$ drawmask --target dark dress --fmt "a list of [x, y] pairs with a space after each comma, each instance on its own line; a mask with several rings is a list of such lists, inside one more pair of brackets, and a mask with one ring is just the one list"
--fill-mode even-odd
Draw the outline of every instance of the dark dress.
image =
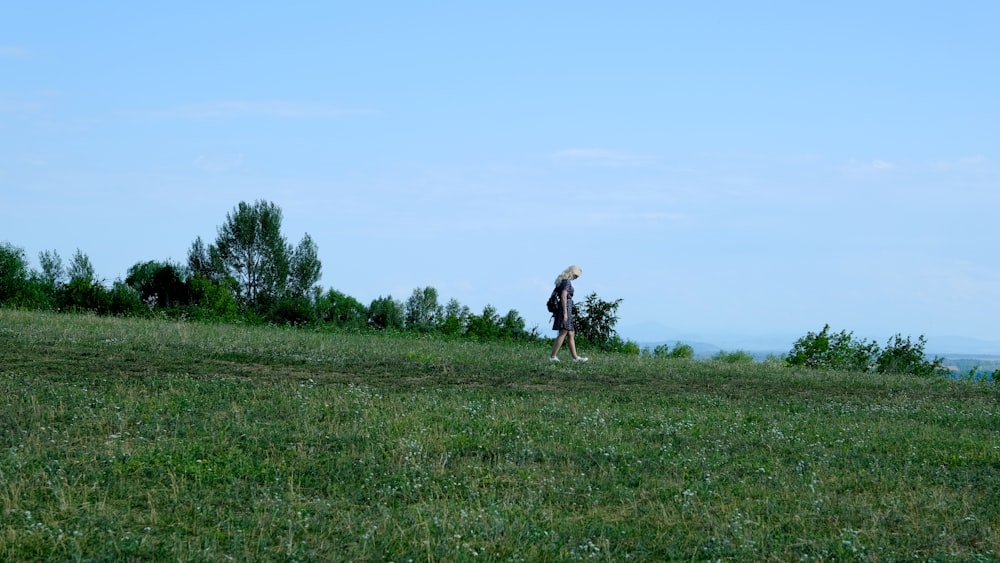
[[564, 322], [562, 304], [560, 302], [560, 308], [558, 312], [554, 314], [554, 321], [552, 330], [564, 330], [574, 332], [573, 321], [573, 299], [574, 289], [570, 279], [564, 279], [557, 287], [556, 291], [560, 298], [563, 290], [565, 289], [567, 293], [567, 301], [565, 304], [568, 313]]

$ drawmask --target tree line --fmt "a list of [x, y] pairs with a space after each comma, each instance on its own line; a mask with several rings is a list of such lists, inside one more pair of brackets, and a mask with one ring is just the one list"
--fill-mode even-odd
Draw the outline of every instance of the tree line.
[[[30, 269], [24, 250], [8, 242], [0, 243], [0, 306], [44, 310], [126, 316], [159, 316], [196, 320], [355, 330], [393, 331], [485, 340], [524, 341], [545, 340], [536, 327], [529, 329], [520, 314], [513, 309], [504, 314], [488, 303], [479, 314], [452, 298], [442, 305], [435, 287], [417, 287], [404, 302], [389, 295], [377, 297], [367, 305], [333, 288], [324, 289], [319, 285], [322, 266], [315, 241], [306, 233], [296, 246], [291, 245], [281, 231], [282, 210], [272, 202], [239, 203], [218, 228], [214, 242], [206, 244], [199, 235], [189, 247], [186, 263], [152, 260], [135, 263], [124, 278], [109, 284], [98, 278], [88, 256], [78, 248], [66, 265], [56, 250], [39, 252], [39, 270]], [[896, 334], [884, 347], [856, 338], [848, 332], [833, 333], [827, 324], [820, 333], [810, 333], [796, 341], [783, 360], [788, 365], [807, 368], [927, 375], [943, 373], [942, 358], [926, 358], [924, 336], [914, 341]], [[692, 359], [695, 351], [687, 344], [643, 350], [634, 342], [622, 340], [615, 330], [621, 299], [606, 301], [592, 293], [573, 306], [578, 340], [597, 348], [654, 358]], [[739, 351], [720, 354], [716, 359], [728, 362], [754, 361], [750, 354]]]
[[[130, 267], [124, 280], [118, 279], [109, 285], [98, 277], [87, 255], [78, 248], [66, 265], [56, 250], [39, 253], [39, 270], [30, 269], [24, 250], [8, 242], [0, 243], [0, 306], [124, 316], [163, 316], [195, 320], [321, 327], [349, 330], [409, 331], [486, 340], [530, 341], [543, 339], [537, 328], [528, 329], [522, 316], [513, 309], [504, 314], [488, 303], [479, 314], [452, 298], [442, 305], [435, 287], [417, 287], [405, 301], [386, 294], [366, 304], [335, 289], [320, 287], [321, 267], [317, 244], [307, 233], [294, 247], [281, 232], [282, 210], [271, 201], [240, 202], [218, 228], [214, 242], [206, 243], [199, 235], [188, 249], [186, 264], [165, 260], [141, 261]], [[608, 350], [627, 347], [615, 331], [620, 300], [608, 302], [591, 293], [575, 309], [580, 339]]]

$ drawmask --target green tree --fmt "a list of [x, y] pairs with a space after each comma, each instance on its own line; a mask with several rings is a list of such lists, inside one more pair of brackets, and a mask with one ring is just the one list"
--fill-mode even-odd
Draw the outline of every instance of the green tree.
[[235, 280], [228, 279], [218, 283], [209, 278], [202, 275], [193, 275], [187, 280], [195, 306], [190, 309], [191, 317], [198, 320], [231, 322], [239, 319], [239, 308], [236, 298], [236, 287]]
[[191, 286], [187, 282], [188, 275], [186, 269], [181, 265], [168, 262], [148, 261], [142, 263], [138, 263], [129, 268], [125, 281], [126, 284], [138, 292], [140, 300], [150, 305], [154, 305], [161, 309], [165, 309], [190, 303], [192, 296]]
[[216, 282], [221, 282], [221, 278], [224, 273], [224, 269], [217, 251], [212, 245], [206, 246], [199, 235], [192, 244], [188, 252], [188, 269], [192, 276], [196, 276]]
[[39, 253], [39, 261], [41, 269], [40, 279], [54, 291], [60, 285], [66, 281], [66, 272], [61, 257], [57, 251], [53, 250], [51, 251], [43, 251]]
[[112, 311], [112, 295], [96, 277], [94, 268], [88, 256], [79, 249], [77, 249], [67, 269], [68, 283], [59, 288], [57, 300], [60, 308], [70, 311], [90, 311], [100, 314], [106, 314]]
[[318, 257], [318, 247], [310, 236], [306, 233], [291, 255], [289, 273], [288, 292], [293, 297], [307, 298], [316, 287], [321, 275], [321, 262]]
[[314, 315], [313, 306], [314, 289], [320, 277], [321, 266], [316, 245], [307, 233], [294, 249], [281, 233], [282, 211], [275, 203], [256, 200], [252, 205], [242, 201], [226, 217], [225, 223], [219, 227], [215, 244], [206, 246], [199, 237], [192, 245], [188, 254], [188, 266], [193, 276], [199, 276], [221, 285], [233, 279], [236, 299], [241, 310], [274, 320], [296, 322]]
[[79, 249], [77, 249], [68, 268], [67, 273], [70, 283], [79, 282], [97, 282], [95, 270], [88, 256]]
[[332, 288], [318, 298], [316, 306], [318, 320], [331, 324], [339, 328], [354, 329], [362, 329], [368, 324], [368, 309], [356, 299]]
[[529, 334], [526, 330], [526, 321], [519, 315], [518, 311], [511, 309], [499, 322], [500, 332], [500, 336], [507, 340], [520, 340], [526, 338]]
[[590, 293], [581, 304], [574, 303], [574, 325], [577, 335], [583, 337], [589, 343], [605, 348], [611, 348], [615, 345], [617, 334], [615, 328], [618, 321], [617, 311], [623, 299], [611, 301], [605, 301], [599, 298], [596, 293]]
[[444, 319], [441, 325], [441, 331], [446, 334], [451, 335], [456, 335], [463, 334], [466, 329], [471, 313], [470, 309], [462, 304], [452, 297], [444, 307]]
[[479, 340], [492, 340], [499, 337], [501, 330], [501, 324], [502, 320], [498, 314], [496, 308], [491, 305], [487, 304], [484, 308], [481, 315], [470, 315], [466, 335]]
[[435, 288], [428, 286], [423, 288], [415, 288], [405, 305], [404, 314], [406, 328], [422, 332], [429, 332], [439, 328], [443, 314], [443, 309], [438, 303], [438, 294]]
[[120, 316], [141, 316], [149, 314], [149, 310], [144, 304], [138, 291], [126, 283], [120, 280], [116, 280], [112, 285], [111, 289], [107, 292], [108, 308], [107, 313]]
[[29, 279], [28, 266], [23, 249], [16, 247], [6, 242], [0, 245], [0, 305], [11, 304], [23, 306]]
[[368, 318], [369, 326], [379, 329], [402, 329], [404, 326], [404, 308], [402, 303], [389, 296], [374, 299], [369, 307]]
[[[223, 275], [237, 280], [237, 300], [241, 307], [251, 309], [260, 315], [284, 293], [288, 282], [292, 249], [281, 232], [282, 212], [278, 206], [270, 202], [258, 201], [253, 204], [242, 202], [226, 217], [226, 221], [219, 229], [214, 247], [219, 261], [209, 260], [215, 268], [221, 266]], [[213, 253], [210, 246], [209, 257]]]

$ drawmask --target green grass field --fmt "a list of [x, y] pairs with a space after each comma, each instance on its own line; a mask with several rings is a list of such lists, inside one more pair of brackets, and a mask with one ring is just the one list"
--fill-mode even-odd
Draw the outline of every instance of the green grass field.
[[319, 333], [299, 330], [0, 311], [0, 560], [390, 561], [845, 561], [991, 561], [1000, 559], [1000, 384], [958, 380], [792, 370], [777, 362], [731, 363], [592, 354], [589, 364], [548, 363], [545, 345], [478, 344], [399, 336]]

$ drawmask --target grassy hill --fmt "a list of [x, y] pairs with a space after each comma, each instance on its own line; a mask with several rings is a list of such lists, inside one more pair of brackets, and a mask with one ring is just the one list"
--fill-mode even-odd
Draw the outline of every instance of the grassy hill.
[[549, 363], [542, 345], [477, 344], [407, 337], [0, 311], [0, 560], [676, 560], [996, 560], [1000, 553], [1000, 385], [986, 382], [793, 370], [775, 362], [735, 363], [592, 355], [589, 364]]

